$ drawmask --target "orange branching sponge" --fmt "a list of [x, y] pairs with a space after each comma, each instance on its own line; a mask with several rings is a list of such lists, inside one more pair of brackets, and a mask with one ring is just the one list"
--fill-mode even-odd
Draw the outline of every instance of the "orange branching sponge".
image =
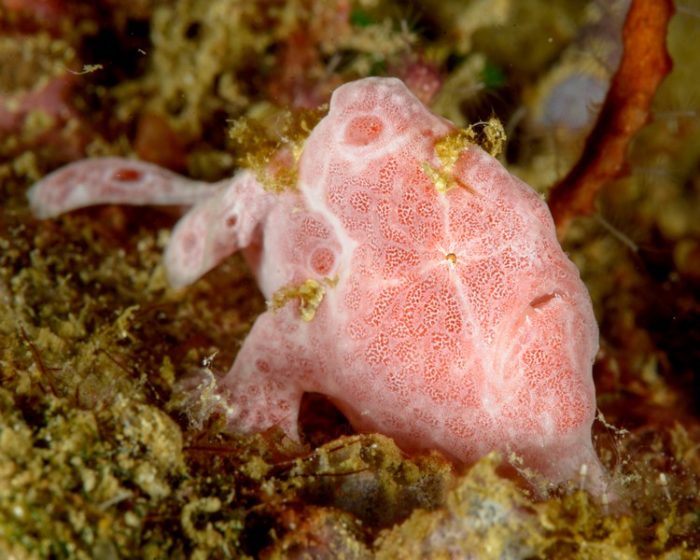
[[648, 121], [651, 102], [660, 83], [671, 68], [671, 60], [665, 45], [668, 23], [674, 11], [673, 1], [669, 0], [633, 0], [623, 28], [623, 56], [596, 124], [589, 137], [579, 161], [563, 179], [553, 187], [549, 199], [549, 205], [557, 227], [559, 238], [563, 236], [570, 221], [575, 217], [593, 212], [596, 196], [603, 186], [620, 175], [624, 168], [627, 148], [632, 138]]

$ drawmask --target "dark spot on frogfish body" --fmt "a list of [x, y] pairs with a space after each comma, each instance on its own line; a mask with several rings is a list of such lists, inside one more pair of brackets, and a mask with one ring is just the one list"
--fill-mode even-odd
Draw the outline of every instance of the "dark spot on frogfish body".
[[183, 240], [182, 245], [184, 252], [189, 254], [193, 252], [197, 247], [198, 243], [198, 239], [195, 234], [190, 232], [185, 236]]
[[542, 295], [541, 295], [533, 299], [530, 303], [530, 307], [536, 309], [544, 307], [554, 299], [561, 295], [557, 292], [554, 292]]
[[131, 182], [139, 180], [142, 176], [141, 172], [135, 169], [131, 168], [122, 168], [117, 170], [116, 170], [113, 176], [114, 180], [122, 182]]

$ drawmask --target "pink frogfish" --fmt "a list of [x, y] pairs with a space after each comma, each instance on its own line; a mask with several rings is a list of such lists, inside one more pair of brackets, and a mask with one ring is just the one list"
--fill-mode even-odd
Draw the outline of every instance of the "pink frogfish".
[[189, 208], [174, 228], [163, 261], [171, 284], [179, 288], [193, 282], [234, 252], [242, 250], [269, 305], [247, 336], [228, 374], [218, 384], [230, 407], [230, 431], [250, 433], [277, 427], [297, 441], [299, 404], [304, 392], [321, 393], [333, 402], [359, 432], [383, 432], [408, 452], [435, 449], [458, 461], [468, 463], [495, 449], [557, 484], [586, 475], [586, 487], [596, 495], [605, 493], [606, 475], [592, 445], [591, 429], [596, 409], [591, 367], [598, 348], [598, 330], [589, 296], [576, 268], [558, 245], [551, 215], [539, 196], [475, 143], [461, 140], [456, 126], [430, 112], [397, 78], [367, 78], [342, 85], [333, 93], [328, 113], [310, 133], [296, 162], [297, 186], [278, 192], [266, 189], [251, 170], [240, 170], [233, 178], [214, 184], [198, 183], [147, 163], [118, 158], [86, 159], [57, 170], [31, 188], [28, 198], [37, 217], [48, 218], [81, 207], [105, 203], [184, 206]]

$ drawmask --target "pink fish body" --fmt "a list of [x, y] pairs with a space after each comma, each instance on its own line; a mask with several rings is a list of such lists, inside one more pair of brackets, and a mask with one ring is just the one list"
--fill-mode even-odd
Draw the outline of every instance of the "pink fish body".
[[231, 430], [255, 433], [277, 425], [296, 440], [299, 402], [304, 392], [321, 392], [336, 404], [358, 431], [386, 433], [407, 451], [435, 448], [460, 461], [471, 462], [493, 449], [515, 454], [557, 484], [589, 472], [588, 486], [596, 494], [604, 492], [605, 476], [591, 443], [591, 427], [596, 410], [591, 368], [598, 346], [598, 331], [590, 299], [576, 269], [559, 247], [549, 210], [536, 193], [475, 144], [466, 144], [450, 163], [436, 153], [436, 142], [457, 131], [451, 123], [430, 113], [397, 78], [368, 78], [340, 86], [332, 96], [329, 112], [307, 139], [299, 163], [297, 188], [277, 194], [265, 191], [252, 172], [244, 170], [217, 185], [202, 185], [148, 164], [114, 158], [79, 161], [53, 173], [32, 188], [29, 199], [38, 216], [49, 217], [80, 206], [103, 203], [178, 204], [193, 206], [175, 227], [164, 261], [173, 285], [188, 285], [233, 252], [243, 250], [271, 307], [256, 320], [232, 367], [219, 383], [232, 408]]

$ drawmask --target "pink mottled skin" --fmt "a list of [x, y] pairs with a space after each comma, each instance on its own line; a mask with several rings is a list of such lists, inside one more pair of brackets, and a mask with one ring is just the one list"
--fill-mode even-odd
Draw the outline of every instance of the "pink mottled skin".
[[[175, 227], [164, 261], [174, 286], [188, 285], [233, 252], [243, 249], [268, 301], [281, 289], [314, 280], [326, 291], [311, 320], [302, 320], [298, 298], [259, 316], [228, 374], [219, 382], [234, 411], [230, 427], [237, 432], [257, 432], [277, 425], [296, 440], [299, 403], [304, 391], [326, 394], [359, 431], [387, 433], [407, 451], [435, 448], [460, 461], [471, 462], [493, 449], [516, 454], [555, 483], [578, 478], [584, 464], [588, 489], [599, 495], [605, 491], [605, 475], [590, 441], [596, 403], [591, 368], [598, 346], [598, 332], [589, 297], [577, 271], [558, 245], [550, 213], [537, 194], [476, 145], [464, 147], [455, 165], [446, 169], [435, 153], [435, 141], [455, 130], [452, 124], [430, 113], [397, 78], [369, 78], [344, 85], [334, 92], [329, 112], [308, 137], [299, 164], [298, 188], [278, 194], [266, 192], [249, 171], [241, 171], [229, 181], [196, 190], [188, 180], [150, 165], [121, 159], [86, 160], [57, 171], [32, 188], [29, 195], [34, 212], [45, 218], [87, 204], [112, 203], [194, 205]], [[450, 174], [458, 186], [440, 191], [425, 172], [426, 166]]]

